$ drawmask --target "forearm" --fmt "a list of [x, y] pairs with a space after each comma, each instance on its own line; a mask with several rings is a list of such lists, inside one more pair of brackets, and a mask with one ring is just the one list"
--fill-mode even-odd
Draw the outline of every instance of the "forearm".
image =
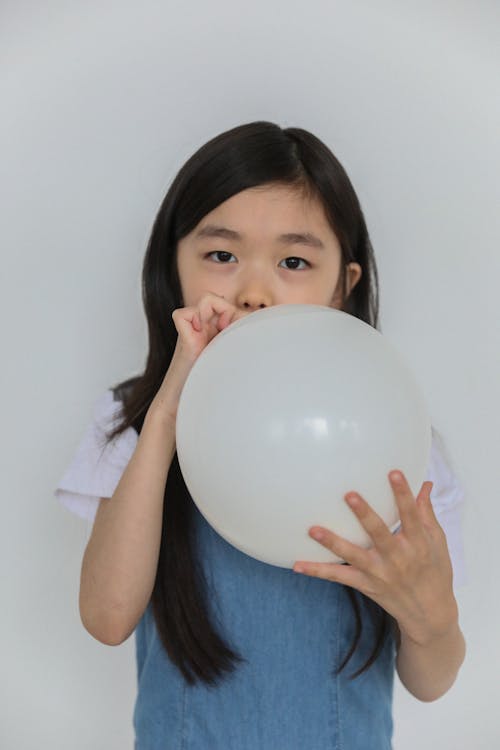
[[465, 639], [460, 629], [457, 616], [446, 633], [426, 643], [417, 643], [401, 631], [401, 641], [396, 661], [397, 672], [402, 683], [419, 700], [428, 702], [436, 700], [448, 691], [455, 681], [460, 667], [464, 661], [466, 649]]
[[136, 448], [117, 486], [112, 498], [101, 500], [94, 523], [92, 533], [83, 558], [80, 586], [80, 614], [84, 626], [98, 640], [109, 645], [117, 645], [127, 638], [134, 629], [150, 598], [154, 584], [161, 540], [164, 492], [168, 473], [175, 451], [175, 423], [155, 411], [147, 414]]

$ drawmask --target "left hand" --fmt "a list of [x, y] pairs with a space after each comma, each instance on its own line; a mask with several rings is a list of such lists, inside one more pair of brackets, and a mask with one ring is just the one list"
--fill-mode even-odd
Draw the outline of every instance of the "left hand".
[[[314, 526], [309, 529], [309, 535], [347, 562], [349, 566], [338, 563], [320, 563], [296, 561], [294, 571], [351, 586], [372, 599], [396, 619], [401, 632], [416, 642], [424, 644], [446, 633], [459, 614], [452, 587], [452, 567], [444, 531], [437, 521], [430, 497], [433, 482], [424, 482], [416, 500], [413, 495], [404, 475], [397, 482], [397, 472], [390, 472], [389, 477], [399, 511], [401, 527], [394, 535], [381, 518], [359, 494], [350, 492], [345, 496], [346, 502], [353, 498], [352, 510], [373, 541], [373, 546], [367, 550], [322, 527]], [[315, 532], [323, 533], [321, 540], [317, 539]]]

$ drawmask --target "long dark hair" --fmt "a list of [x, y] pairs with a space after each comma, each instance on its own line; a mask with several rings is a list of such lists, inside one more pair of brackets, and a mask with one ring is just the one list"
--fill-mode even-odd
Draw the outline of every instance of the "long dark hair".
[[[197, 226], [206, 214], [240, 191], [257, 186], [286, 185], [320, 201], [330, 225], [341, 245], [342, 261], [338, 284], [342, 292], [342, 309], [378, 329], [378, 278], [375, 260], [364, 217], [358, 199], [345, 170], [330, 150], [314, 135], [301, 128], [282, 128], [270, 122], [256, 121], [236, 127], [213, 138], [195, 152], [176, 175], [157, 213], [147, 247], [142, 270], [142, 292], [149, 333], [149, 349], [144, 373], [113, 386], [114, 395], [123, 403], [121, 422], [108, 434], [109, 441], [130, 426], [140, 433], [146, 413], [161, 384], [172, 359], [177, 339], [177, 332], [171, 313], [183, 305], [176, 261], [177, 243]], [[204, 576], [197, 555], [192, 528], [193, 502], [181, 474], [175, 453], [168, 474], [164, 496], [162, 533], [157, 572], [151, 599], [153, 613], [161, 641], [168, 655], [190, 685], [200, 680], [213, 686], [244, 659], [228, 647], [217, 632], [209, 613]], [[376, 660], [395, 621], [385, 610], [353, 588], [345, 586], [355, 613], [356, 629], [352, 644], [336, 674], [343, 670], [360, 641], [362, 629], [361, 605], [369, 614], [374, 625], [375, 639], [370, 657], [349, 679], [357, 677]], [[352, 261], [361, 264], [362, 276], [346, 299], [346, 267]]]

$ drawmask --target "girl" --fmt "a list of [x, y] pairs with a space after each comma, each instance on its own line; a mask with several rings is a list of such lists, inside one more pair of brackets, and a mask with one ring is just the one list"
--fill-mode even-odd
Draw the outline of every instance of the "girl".
[[435, 430], [427, 479], [415, 500], [405, 480], [389, 475], [403, 524], [393, 536], [365, 499], [354, 494], [353, 510], [374, 541], [371, 550], [363, 550], [325, 529], [311, 528], [308, 533], [347, 561], [344, 565], [297, 561], [294, 570], [267, 565], [240, 552], [213, 531], [194, 505], [180, 473], [175, 446], [175, 424], [178, 400], [191, 367], [211, 339], [232, 322], [265, 306], [287, 303], [330, 305], [378, 327], [378, 293], [376, 265], [362, 210], [347, 174], [330, 150], [308, 131], [258, 121], [224, 132], [199, 149], [180, 170], [162, 203], [154, 223], [143, 266], [143, 299], [149, 327], [149, 350], [144, 373], [114, 386], [97, 401], [93, 420], [56, 491], [64, 505], [94, 522], [82, 563], [79, 605], [83, 625], [99, 642], [117, 646], [136, 631], [138, 693], [133, 716], [137, 750], [197, 749], [252, 750], [386, 749], [391, 747], [393, 678], [395, 669], [408, 690], [424, 702], [436, 699], [452, 686], [465, 654], [452, 583], [461, 562], [456, 510], [463, 494], [440, 448]]

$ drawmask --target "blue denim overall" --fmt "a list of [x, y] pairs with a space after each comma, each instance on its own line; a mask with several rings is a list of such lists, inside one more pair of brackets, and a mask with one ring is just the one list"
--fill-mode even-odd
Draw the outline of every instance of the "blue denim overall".
[[373, 631], [370, 618], [364, 617], [362, 639], [353, 656], [338, 676], [331, 676], [349, 649], [355, 628], [354, 613], [345, 588], [339, 584], [311, 577], [255, 560], [225, 541], [195, 508], [195, 526], [201, 560], [210, 592], [210, 601], [218, 631], [230, 646], [246, 660], [216, 688], [202, 683], [190, 687], [163, 650], [149, 605], [136, 629], [138, 693], [134, 711], [135, 750], [390, 750], [393, 727], [392, 707], [395, 654], [394, 636], [388, 638], [380, 655], [370, 668], [351, 681], [347, 677], [364, 663], [373, 646]]

